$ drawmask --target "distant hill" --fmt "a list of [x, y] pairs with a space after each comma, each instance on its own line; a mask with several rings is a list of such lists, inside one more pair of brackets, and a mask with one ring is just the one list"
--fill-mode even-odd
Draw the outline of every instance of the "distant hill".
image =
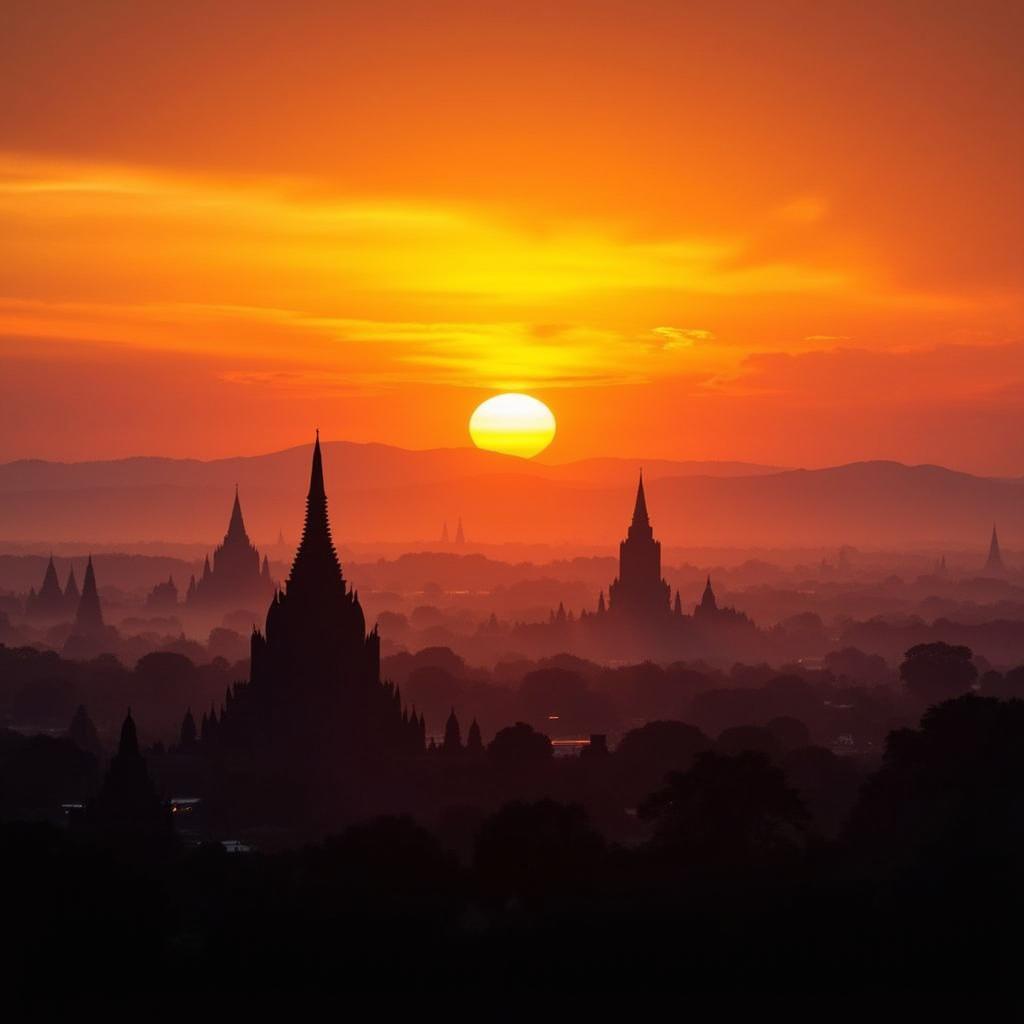
[[[1007, 548], [1024, 546], [1024, 480], [983, 478], [934, 466], [907, 466], [892, 462], [867, 462], [817, 470], [788, 470], [742, 463], [642, 461], [655, 533], [668, 545], [802, 546], [840, 543], [899, 545], [957, 543], [985, 547], [994, 520]], [[337, 540], [434, 542], [446, 521], [453, 537], [457, 518], [462, 515], [469, 543], [512, 541], [617, 545], [628, 523], [640, 460], [600, 458], [555, 465], [526, 461], [471, 449], [408, 450], [384, 445], [327, 442], [323, 455]], [[225, 529], [235, 484], [239, 485], [250, 534], [261, 544], [283, 532], [293, 542], [301, 525], [310, 453], [307, 445], [261, 456], [208, 461], [144, 458], [78, 464], [26, 460], [0, 465], [0, 540], [127, 542], [158, 540], [178, 542], [214, 541]]]

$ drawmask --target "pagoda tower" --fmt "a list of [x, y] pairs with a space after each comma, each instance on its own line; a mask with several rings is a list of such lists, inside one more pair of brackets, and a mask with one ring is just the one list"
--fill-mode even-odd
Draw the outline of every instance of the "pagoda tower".
[[700, 603], [695, 606], [694, 613], [697, 616], [706, 616], [713, 615], [718, 612], [718, 607], [716, 598], [711, 583], [710, 575], [708, 574], [705, 588]]
[[82, 590], [77, 609], [74, 626], [74, 634], [81, 636], [91, 636], [102, 632], [104, 628], [104, 623], [99, 595], [96, 583], [92, 560], [90, 554], [87, 565]]
[[619, 577], [609, 586], [609, 610], [613, 613], [639, 619], [660, 617], [670, 612], [670, 587], [661, 575], [661, 545], [654, 537], [647, 508], [643, 479], [641, 471], [635, 502], [632, 520], [625, 540], [620, 543], [620, 560]]
[[52, 554], [49, 559], [42, 584], [38, 592], [31, 592], [27, 603], [26, 610], [29, 615], [36, 618], [49, 619], [58, 619], [64, 617], [69, 610], [65, 600], [65, 593], [60, 586]]
[[246, 606], [257, 606], [270, 597], [274, 589], [266, 557], [261, 561], [259, 552], [250, 540], [245, 527], [237, 484], [227, 531], [222, 542], [214, 551], [212, 564], [209, 555], [205, 558], [203, 572], [198, 581], [191, 581], [186, 596], [188, 605], [224, 608], [236, 608]]
[[357, 753], [422, 751], [423, 721], [403, 712], [397, 688], [380, 678], [380, 639], [376, 627], [368, 633], [358, 595], [345, 580], [331, 534], [319, 436], [314, 445], [303, 532], [284, 591], [275, 591], [267, 613], [264, 631], [252, 629], [250, 681], [234, 686], [209, 744], [294, 768], [329, 755], [340, 758]]
[[996, 526], [997, 525], [993, 524], [988, 555], [984, 571], [990, 575], [999, 575], [1005, 572], [1006, 567], [1002, 557]]

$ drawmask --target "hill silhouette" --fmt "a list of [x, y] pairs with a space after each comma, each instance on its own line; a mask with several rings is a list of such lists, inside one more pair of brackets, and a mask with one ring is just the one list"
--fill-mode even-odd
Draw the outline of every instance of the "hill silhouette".
[[[980, 477], [943, 468], [876, 461], [812, 470], [784, 470], [750, 464], [643, 460], [653, 519], [664, 542], [676, 545], [758, 545], [984, 543], [993, 520], [1007, 524], [1002, 532], [1009, 548], [1015, 547], [1014, 524], [1024, 521], [1024, 480]], [[470, 543], [514, 541], [608, 545], [614, 543], [624, 529], [640, 460], [603, 458], [560, 464], [532, 462], [467, 448], [415, 451], [378, 444], [329, 443], [327, 488], [337, 506], [339, 536], [352, 540], [433, 542], [462, 516]], [[247, 522], [256, 538], [296, 537], [299, 526], [293, 498], [304, 489], [306, 448], [300, 447], [260, 456], [203, 461], [145, 457], [102, 462], [64, 463], [26, 460], [0, 465], [0, 538], [10, 541], [199, 541], [222, 533], [235, 483], [240, 486]]]

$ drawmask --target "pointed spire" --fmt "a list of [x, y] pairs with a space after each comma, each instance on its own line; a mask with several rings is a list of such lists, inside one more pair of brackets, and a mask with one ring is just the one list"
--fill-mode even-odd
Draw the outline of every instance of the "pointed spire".
[[447, 545], [449, 542], [449, 534], [447, 521], [444, 521], [440, 540], [441, 543]]
[[457, 545], [461, 545], [465, 543], [465, 537], [461, 515], [458, 519], [455, 542]]
[[680, 593], [678, 589], [676, 591], [673, 610], [677, 616], [682, 616], [682, 606]]
[[306, 515], [302, 535], [288, 581], [288, 597], [306, 591], [311, 597], [323, 598], [326, 589], [345, 586], [340, 565], [331, 535], [323, 473], [323, 466], [319, 435], [317, 431], [312, 460]]
[[46, 570], [43, 582], [38, 595], [41, 602], [44, 606], [49, 606], [48, 610], [58, 611], [63, 597], [63, 592], [60, 586], [52, 555], [51, 553]]
[[326, 499], [326, 494], [323, 473], [322, 455], [319, 436], [319, 430], [317, 429], [311, 468], [310, 485], [307, 497], [310, 500], [315, 499]]
[[76, 580], [73, 566], [70, 566], [64, 593], [65, 604], [69, 609], [73, 608], [77, 609], [77, 604], [80, 598], [80, 593]]
[[137, 730], [129, 707], [121, 729], [118, 753], [119, 757], [139, 757]]
[[462, 752], [461, 732], [458, 720], [453, 706], [446, 724], [444, 738], [442, 746], [443, 752], [447, 754], [456, 754]]
[[649, 522], [649, 517], [646, 502], [643, 479], [642, 469], [640, 473], [632, 521], [634, 525], [647, 525]]
[[225, 537], [225, 545], [232, 542], [237, 543], [241, 542], [248, 545], [249, 541], [245, 526], [241, 508], [238, 484], [236, 482], [236, 487], [233, 505], [228, 527]]
[[471, 754], [479, 754], [483, 753], [483, 748], [481, 732], [477, 721], [475, 717], [472, 722], [468, 733], [466, 747], [467, 752]]
[[707, 576], [706, 584], [699, 607], [700, 611], [705, 613], [709, 612], [713, 612], [717, 610], [717, 601], [712, 587], [710, 575]]
[[985, 567], [988, 572], [1001, 572], [1005, 567], [1002, 557], [995, 523], [993, 523], [989, 552]]
[[86, 635], [103, 630], [104, 624], [92, 560], [90, 554], [87, 565], [81, 595], [78, 605], [75, 623], [75, 633], [82, 635]]
[[195, 720], [190, 707], [188, 707], [180, 728], [179, 743], [179, 748], [183, 750], [187, 750], [195, 746], [197, 738], [197, 730]]
[[599, 595], [599, 599], [597, 607], [597, 614], [604, 614], [606, 610], [606, 605], [604, 591], [602, 590]]

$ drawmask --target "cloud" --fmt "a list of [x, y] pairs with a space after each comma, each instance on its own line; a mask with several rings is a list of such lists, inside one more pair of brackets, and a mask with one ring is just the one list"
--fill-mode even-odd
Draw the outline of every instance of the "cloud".
[[738, 397], [769, 394], [788, 395], [801, 406], [859, 407], [866, 411], [897, 406], [946, 406], [1015, 400], [1024, 381], [1024, 342], [986, 345], [938, 345], [883, 351], [844, 347], [795, 353], [777, 351], [749, 354], [734, 373], [719, 375], [714, 380], [715, 390]]
[[652, 333], [658, 340], [661, 349], [668, 351], [691, 348], [697, 344], [715, 341], [715, 335], [710, 331], [702, 329], [689, 329], [666, 326], [660, 326], [652, 329]]

